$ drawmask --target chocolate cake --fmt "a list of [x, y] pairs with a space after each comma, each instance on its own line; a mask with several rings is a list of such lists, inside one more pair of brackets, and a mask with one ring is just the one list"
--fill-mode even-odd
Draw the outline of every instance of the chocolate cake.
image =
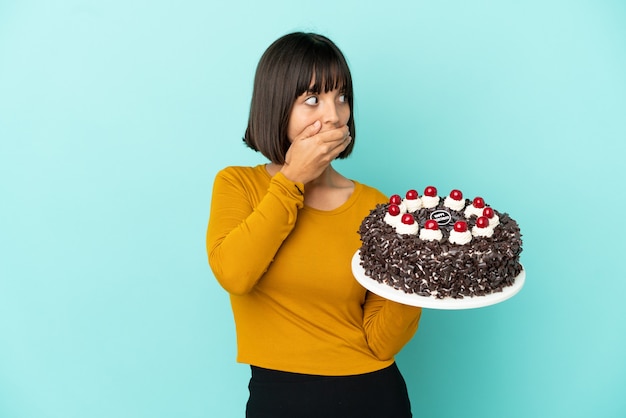
[[484, 198], [465, 199], [461, 191], [455, 189], [444, 199], [439, 198], [435, 187], [428, 185], [421, 198], [415, 190], [409, 190], [403, 200], [398, 194], [391, 197], [389, 203], [377, 205], [363, 221], [359, 229], [362, 243], [360, 250], [361, 264], [367, 276], [379, 282], [411, 294], [439, 298], [458, 298], [489, 295], [511, 285], [522, 270], [519, 258], [522, 248], [521, 232], [517, 222], [506, 213], [498, 211], [485, 204]]

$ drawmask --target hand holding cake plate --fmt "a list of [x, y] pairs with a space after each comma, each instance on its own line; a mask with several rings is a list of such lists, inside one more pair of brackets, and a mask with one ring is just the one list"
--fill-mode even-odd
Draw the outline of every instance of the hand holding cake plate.
[[482, 296], [466, 296], [461, 299], [448, 297], [440, 299], [433, 296], [422, 296], [415, 294], [410, 294], [383, 283], [381, 283], [367, 276], [361, 264], [359, 251], [357, 251], [352, 258], [352, 271], [354, 276], [359, 283], [368, 290], [380, 296], [398, 303], [425, 308], [445, 310], [457, 310], [470, 309], [490, 306], [507, 300], [517, 294], [523, 286], [525, 281], [525, 270], [522, 269], [521, 273], [515, 278], [513, 285], [503, 288], [501, 292], [497, 292]]

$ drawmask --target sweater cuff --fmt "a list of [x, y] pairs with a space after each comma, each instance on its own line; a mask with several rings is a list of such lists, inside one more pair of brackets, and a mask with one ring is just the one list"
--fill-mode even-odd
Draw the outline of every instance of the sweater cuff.
[[283, 173], [279, 172], [272, 177], [271, 182], [278, 186], [281, 193], [294, 200], [297, 202], [297, 207], [302, 208], [304, 204], [304, 184], [299, 182], [294, 182], [285, 177]]

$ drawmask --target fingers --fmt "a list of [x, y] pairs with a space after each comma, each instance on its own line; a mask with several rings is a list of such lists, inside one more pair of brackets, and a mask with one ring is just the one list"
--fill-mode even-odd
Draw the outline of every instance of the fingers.
[[294, 143], [297, 142], [303, 143], [298, 147], [303, 146], [308, 149], [317, 148], [319, 154], [324, 155], [331, 161], [349, 145], [352, 139], [349, 129], [346, 125], [337, 128], [328, 130], [321, 132], [321, 123], [317, 121], [303, 130], [303, 132], [294, 139]]
[[350, 136], [349, 128], [345, 125], [341, 127], [320, 132], [321, 130], [321, 122], [318, 120], [304, 129], [299, 135], [294, 138], [294, 141], [303, 140], [315, 137], [321, 143], [330, 143], [346, 141]]
[[301, 134], [297, 136], [294, 140], [300, 140], [308, 138], [313, 136], [320, 132], [321, 128], [321, 122], [318, 120], [313, 123], [313, 124], [306, 127]]
[[350, 134], [349, 130], [347, 126], [342, 127], [322, 132], [318, 135], [321, 142], [326, 143], [340, 143], [345, 141], [350, 138]]
[[335, 130], [323, 132], [319, 134], [320, 140], [321, 145], [325, 146], [327, 153], [331, 154], [331, 159], [333, 159], [345, 149], [350, 143], [352, 139], [349, 130], [346, 126]]
[[338, 156], [350, 143], [352, 139], [347, 125], [339, 128], [333, 129], [322, 132], [309, 139], [315, 139], [315, 142], [322, 152], [322, 154], [326, 154], [330, 162]]
[[289, 179], [305, 183], [316, 178], [350, 143], [352, 139], [348, 127], [344, 126], [337, 128], [328, 130], [321, 132], [321, 123], [317, 122], [303, 129], [301, 134], [294, 138], [290, 147], [287, 152], [285, 164], [281, 170]]

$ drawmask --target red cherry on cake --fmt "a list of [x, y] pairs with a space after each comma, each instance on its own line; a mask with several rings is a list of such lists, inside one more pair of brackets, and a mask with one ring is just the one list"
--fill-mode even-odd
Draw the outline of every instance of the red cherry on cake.
[[406, 213], [402, 216], [401, 221], [402, 223], [407, 225], [411, 225], [414, 224], [415, 221], [413, 215], [409, 214], [410, 213]]
[[454, 225], [454, 229], [456, 232], [460, 232], [460, 233], [468, 231], [467, 230], [467, 223], [464, 221], [456, 221]]
[[463, 197], [463, 195], [461, 191], [457, 189], [455, 189], [450, 192], [450, 198], [457, 201], [461, 200]]
[[401, 211], [398, 205], [392, 204], [390, 204], [388, 208], [388, 213], [393, 216], [395, 216], [399, 215]]
[[475, 197], [473, 200], [473, 206], [477, 208], [483, 208], [485, 207], [485, 203], [483, 198], [479, 197]]
[[430, 197], [436, 197], [437, 195], [437, 189], [433, 186], [427, 186], [424, 191], [424, 195]]
[[488, 227], [489, 223], [489, 219], [485, 216], [481, 216], [477, 218], [476, 222], [476, 226], [479, 228], [484, 228]]
[[416, 200], [418, 197], [418, 192], [415, 190], [412, 189], [408, 191], [407, 190], [406, 197], [409, 200]]
[[396, 194], [395, 194], [390, 197], [390, 204], [396, 205], [400, 205], [402, 203], [402, 199], [400, 195]]
[[437, 230], [440, 228], [436, 220], [430, 219], [431, 220], [427, 220], [424, 225], [424, 228], [430, 230]]
[[494, 210], [490, 207], [485, 207], [483, 211], [483, 216], [484, 216], [490, 219], [494, 217]]

